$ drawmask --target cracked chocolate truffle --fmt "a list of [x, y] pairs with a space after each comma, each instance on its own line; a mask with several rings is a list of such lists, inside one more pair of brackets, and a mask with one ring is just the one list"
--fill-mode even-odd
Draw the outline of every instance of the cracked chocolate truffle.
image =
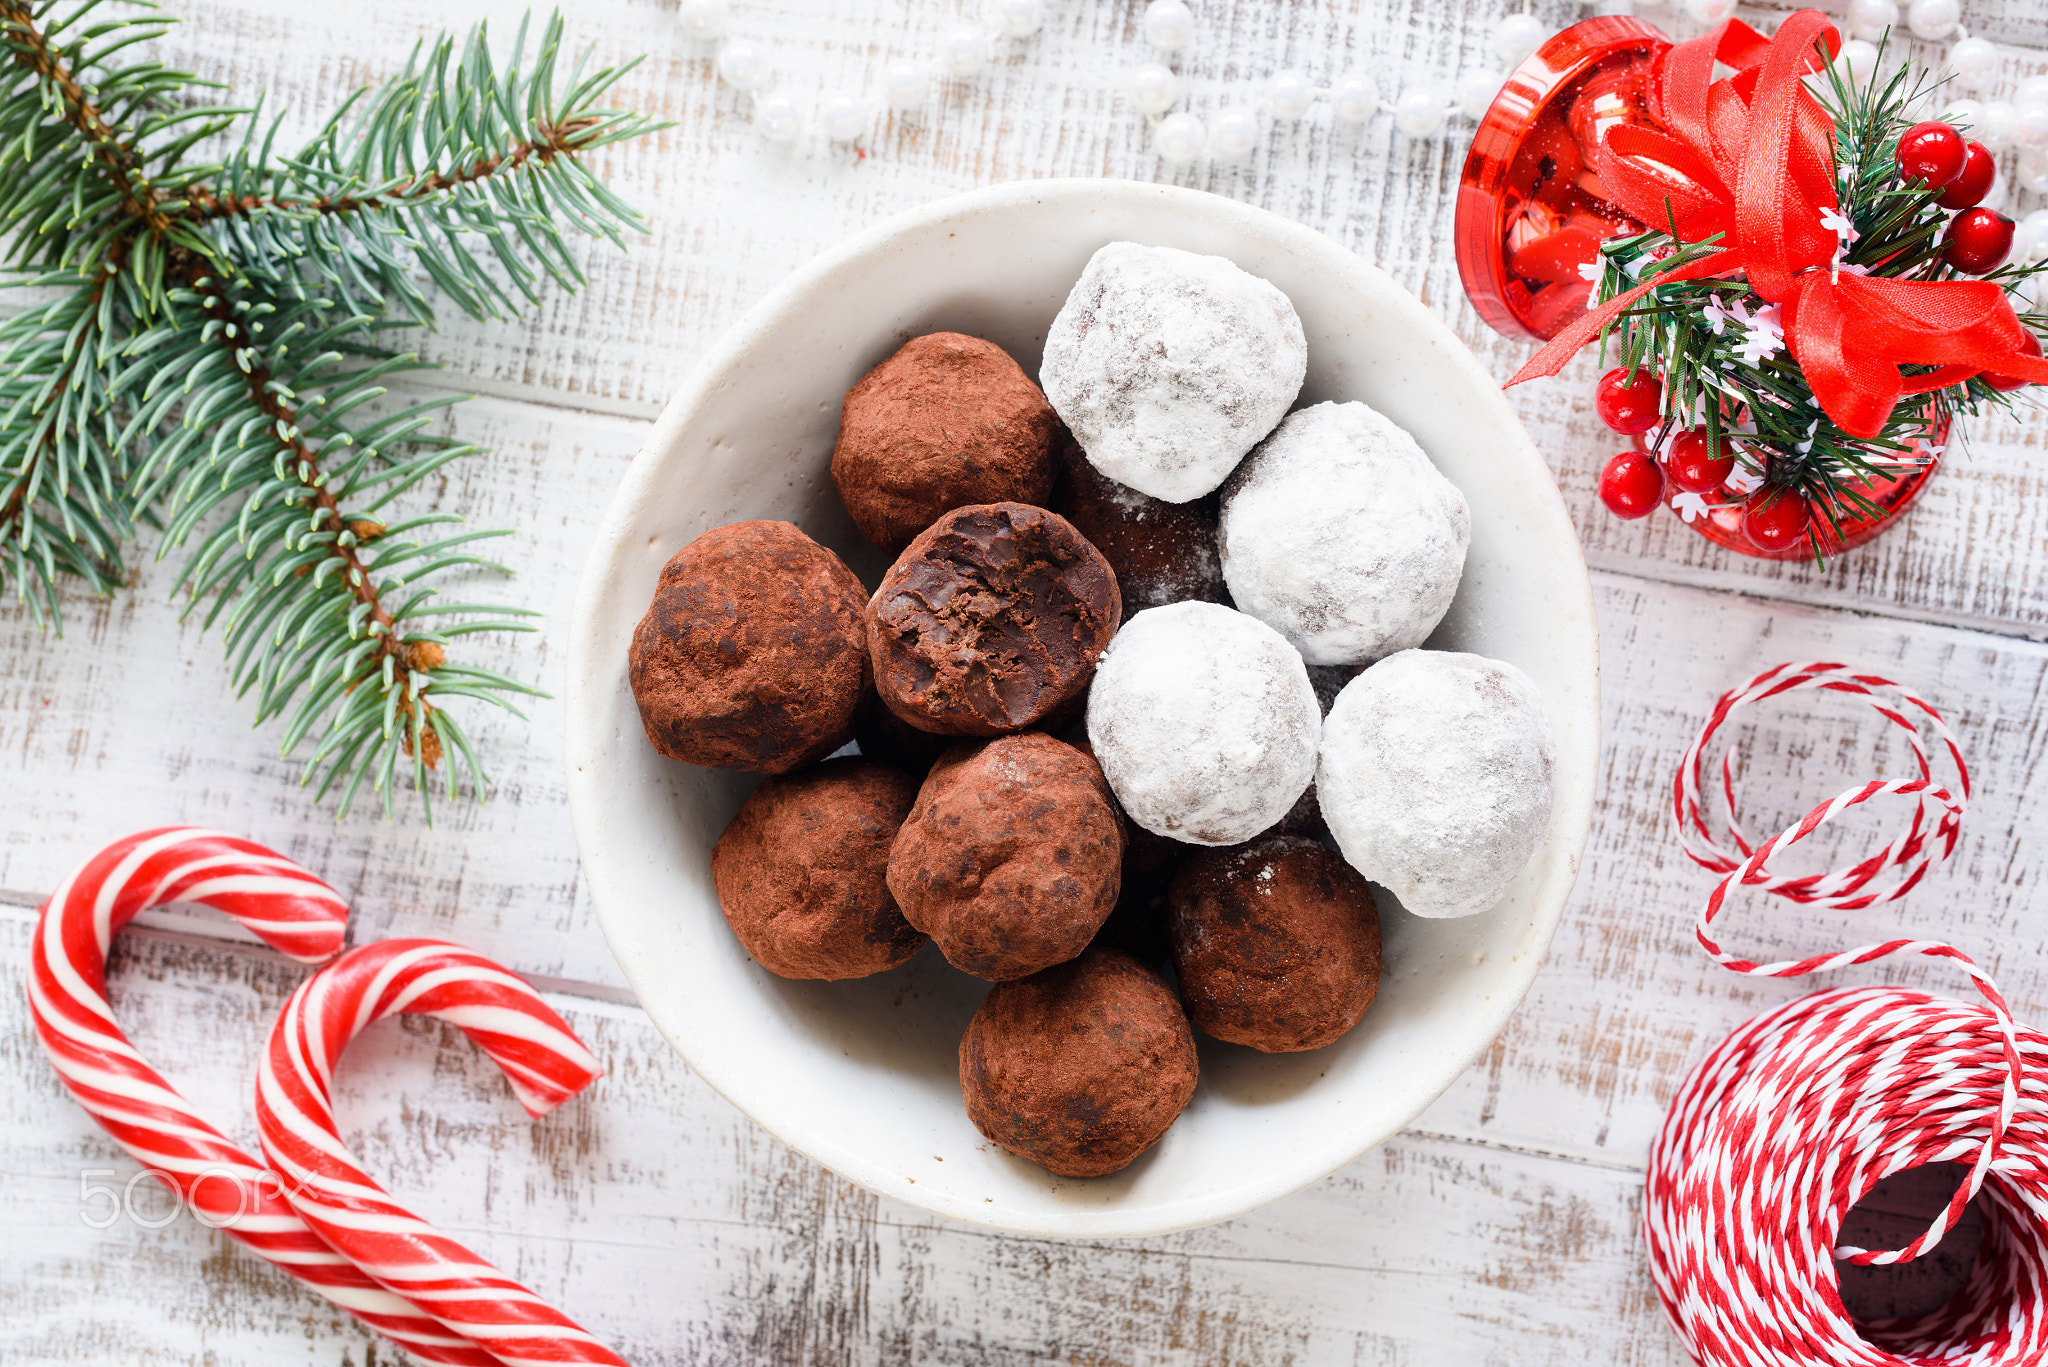
[[953, 746], [935, 765], [920, 790], [888, 861], [888, 884], [909, 923], [929, 935], [950, 963], [966, 972], [995, 982], [1020, 978], [1082, 953], [1118, 899], [1126, 830], [1093, 758], [1041, 732]]
[[712, 849], [711, 870], [722, 911], [747, 953], [769, 971], [787, 978], [842, 979], [868, 976], [898, 966], [914, 956], [927, 938], [904, 919], [885, 882], [891, 848], [916, 798], [918, 781], [898, 769], [847, 757], [765, 781], [751, 793]]
[[966, 505], [1006, 501], [1043, 504], [1054, 483], [1052, 443], [1060, 425], [1042, 392], [1005, 351], [989, 342], [956, 333], [937, 333], [915, 338], [856, 383], [845, 397], [830, 472], [854, 524], [877, 546], [894, 555], [946, 511]]
[[1197, 1057], [1186, 1015], [1165, 980], [1119, 951], [1095, 947], [1079, 958], [989, 991], [960, 1044], [960, 1078], [969, 1118], [983, 1135], [1010, 1152], [1063, 1177], [1095, 1177], [1119, 1171], [1158, 1141], [1191, 1100], [1197, 1081]]
[[1118, 628], [1121, 601], [1115, 577], [1102, 555], [1069, 522], [1041, 508], [1006, 502], [953, 509], [918, 536], [891, 567], [866, 609], [867, 637], [877, 689], [885, 705], [917, 729], [945, 734], [988, 737], [1046, 723], [1080, 702], [1099, 657]]
[[1382, 965], [1378, 915], [1370, 887], [1337, 853], [1311, 840], [1272, 834], [1242, 846], [1199, 852], [1182, 867], [1170, 891], [1173, 956], [1183, 1002], [1193, 1026], [1215, 1038], [1272, 1053], [1309, 1050], [1333, 1043], [1356, 1024], [1376, 996]]
[[819, 759], [848, 742], [871, 675], [863, 621], [865, 593], [859, 581], [837, 556], [788, 523], [756, 520], [736, 523], [707, 532], [679, 550], [663, 567], [653, 599], [633, 635], [628, 656], [629, 680], [648, 739], [662, 755], [690, 764], [781, 774]]
[[1117, 576], [1125, 620], [1139, 611], [1182, 601], [1227, 602], [1217, 538], [1217, 510], [1213, 498], [1175, 505], [1152, 497], [1103, 475], [1087, 459], [1071, 436], [1063, 434], [1057, 445], [1059, 476], [1049, 508], [1075, 526], [1102, 554]]

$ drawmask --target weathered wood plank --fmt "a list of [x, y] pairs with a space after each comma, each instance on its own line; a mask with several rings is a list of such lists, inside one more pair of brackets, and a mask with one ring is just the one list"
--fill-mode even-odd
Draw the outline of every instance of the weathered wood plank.
[[[1682, 1363], [1684, 1356], [1663, 1325], [1635, 1247], [1637, 1174], [1421, 1137], [1399, 1139], [1314, 1188], [1253, 1217], [1156, 1241], [1073, 1244], [992, 1236], [874, 1199], [800, 1158], [748, 1123], [692, 1077], [635, 1010], [567, 1003], [571, 1020], [605, 1062], [610, 1075], [553, 1118], [527, 1122], [493, 1069], [454, 1030], [418, 1020], [374, 1027], [350, 1052], [337, 1089], [344, 1131], [371, 1170], [419, 1208], [643, 1364], [1157, 1362], [1171, 1364], [1586, 1362]], [[0, 1358], [20, 1363], [364, 1363], [373, 1340], [308, 1293], [184, 1215], [151, 1232], [124, 1218], [95, 1230], [82, 1219], [80, 1181], [123, 1186], [137, 1170], [63, 1093], [33, 1040], [20, 993], [0, 993], [0, 1038], [15, 1085], [0, 1100], [0, 1135], [18, 1182], [17, 1233], [0, 1259]], [[274, 1012], [304, 971], [264, 956], [196, 949], [135, 933], [116, 946], [114, 1001], [138, 1044], [229, 1131], [247, 1136], [247, 1073]], [[20, 972], [28, 919], [0, 912], [0, 974]], [[146, 1180], [134, 1200], [144, 1220], [162, 1219], [169, 1202]]]

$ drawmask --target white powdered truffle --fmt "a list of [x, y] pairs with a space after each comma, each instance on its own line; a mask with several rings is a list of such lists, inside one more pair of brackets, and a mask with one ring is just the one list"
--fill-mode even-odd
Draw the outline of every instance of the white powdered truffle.
[[1285, 414], [1299, 393], [1306, 371], [1306, 341], [1301, 323], [1285, 293], [1223, 258], [1118, 241], [1097, 250], [1069, 295], [1047, 336], [1040, 378], [1045, 394], [1097, 469], [1113, 479], [1166, 502], [1182, 503], [1210, 493]]
[[1328, 665], [1364, 662], [1420, 646], [1448, 610], [1460, 580], [1470, 537], [1470, 518], [1464, 495], [1437, 470], [1409, 433], [1362, 402], [1320, 404], [1290, 414], [1237, 471], [1223, 494], [1219, 538], [1225, 580], [1238, 607], [1281, 631], [1311, 664]]
[[1300, 655], [1271, 628], [1229, 608], [1205, 602], [1184, 602], [1142, 611], [1125, 623], [1099, 662], [1088, 702], [1086, 728], [1098, 763], [1130, 818], [1155, 834], [1195, 844], [1223, 846], [1242, 842], [1274, 825], [1289, 810], [1313, 778], [1321, 719], [1317, 701]]
[[1427, 918], [1478, 914], [1494, 905], [1529, 858], [1547, 824], [1553, 797], [1554, 744], [1541, 694], [1525, 673], [1511, 665], [1470, 654], [1411, 650], [1388, 657], [1362, 673], [1340, 692], [1323, 728], [1317, 783], [1322, 814], [1345, 858], [1364, 876], [1392, 891], [1408, 911]]

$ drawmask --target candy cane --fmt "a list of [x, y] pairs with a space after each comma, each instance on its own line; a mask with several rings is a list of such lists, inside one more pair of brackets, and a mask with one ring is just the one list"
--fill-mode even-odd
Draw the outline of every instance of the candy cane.
[[285, 1182], [286, 1197], [315, 1231], [385, 1287], [426, 1308], [451, 1330], [480, 1343], [506, 1365], [598, 1363], [624, 1365], [624, 1361], [540, 1298], [397, 1203], [361, 1167], [339, 1138], [331, 1097], [334, 1065], [350, 1040], [366, 1026], [391, 1014], [426, 1014], [456, 1024], [501, 1067], [529, 1114], [545, 1115], [601, 1074], [599, 1066], [562, 1020], [525, 982], [477, 954], [443, 941], [401, 938], [358, 947], [306, 981], [293, 994], [275, 1025], [260, 1065], [256, 1094], [257, 1123], [264, 1152]]
[[328, 959], [342, 947], [348, 910], [341, 896], [298, 865], [253, 842], [198, 828], [167, 828], [134, 835], [108, 846], [70, 876], [43, 905], [31, 948], [26, 990], [38, 1035], [63, 1084], [104, 1129], [211, 1227], [219, 1228], [425, 1361], [486, 1367], [495, 1360], [360, 1271], [321, 1240], [287, 1205], [270, 1170], [203, 1119], [134, 1049], [114, 1019], [105, 991], [106, 956], [115, 934], [142, 910], [175, 902], [204, 903], [236, 919], [284, 954], [308, 964]]

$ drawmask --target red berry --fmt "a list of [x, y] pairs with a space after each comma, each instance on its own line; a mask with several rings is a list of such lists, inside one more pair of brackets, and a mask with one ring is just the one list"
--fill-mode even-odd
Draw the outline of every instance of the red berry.
[[1901, 181], [1922, 181], [1928, 189], [1942, 189], [1964, 172], [1967, 156], [1964, 140], [1954, 127], [1944, 122], [1930, 121], [1916, 124], [1900, 136], [1896, 156], [1896, 165]]
[[1950, 221], [1944, 237], [1943, 259], [1954, 268], [1967, 274], [1984, 275], [1996, 270], [2009, 256], [2014, 238], [2015, 226], [2012, 220], [1989, 209], [1978, 207], [1961, 211]]
[[1745, 502], [1741, 517], [1741, 527], [1746, 537], [1760, 549], [1772, 552], [1789, 550], [1801, 543], [1807, 536], [1808, 510], [1806, 501], [1799, 495], [1783, 489], [1765, 489], [1751, 495]]
[[1600, 497], [1609, 510], [1620, 518], [1631, 520], [1647, 516], [1662, 501], [1664, 478], [1656, 462], [1648, 453], [1631, 449], [1616, 454], [1603, 469], [1599, 486]]
[[1704, 431], [1690, 430], [1680, 434], [1672, 440], [1665, 457], [1666, 472], [1672, 483], [1682, 490], [1704, 494], [1720, 488], [1733, 469], [1735, 461], [1731, 448], [1725, 440], [1721, 444], [1722, 456], [1710, 459], [1709, 443]]
[[1633, 436], [1647, 432], [1659, 423], [1662, 398], [1662, 385], [1659, 379], [1642, 370], [1631, 373], [1627, 368], [1616, 368], [1601, 376], [1596, 391], [1596, 409], [1603, 422], [1617, 433]]
[[1996, 165], [1993, 156], [1981, 142], [1972, 141], [1967, 144], [1966, 162], [1962, 172], [1937, 199], [1936, 203], [1945, 209], [1960, 210], [1975, 207], [1990, 191], [1996, 176]]
[[[1982, 373], [1979, 378], [1992, 389], [2002, 393], [2009, 393], [2021, 388], [2031, 382], [2023, 378], [1998, 374]], [[2032, 333], [2028, 333], [2024, 345], [2026, 350], [2035, 357], [2042, 357], [2043, 351], [2041, 343]]]

